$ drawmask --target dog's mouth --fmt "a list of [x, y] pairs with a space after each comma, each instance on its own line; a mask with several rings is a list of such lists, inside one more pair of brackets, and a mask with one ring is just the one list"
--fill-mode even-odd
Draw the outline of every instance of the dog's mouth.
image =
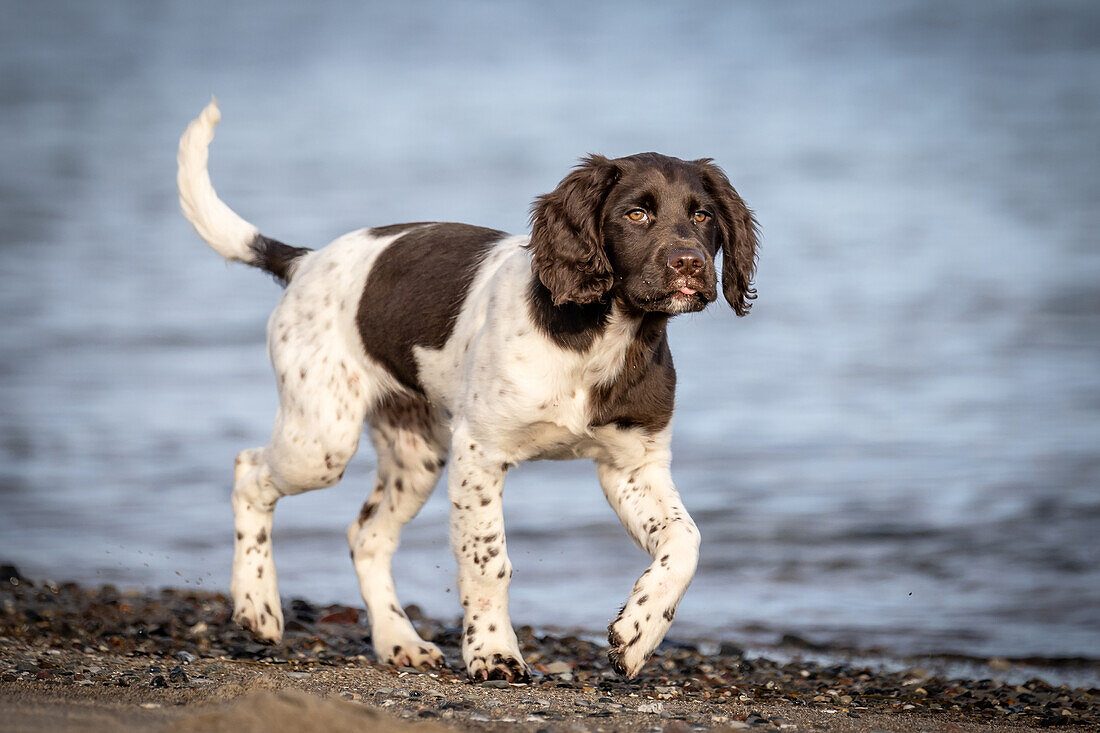
[[669, 296], [674, 300], [701, 299], [704, 303], [708, 303], [716, 299], [717, 295], [716, 290], [697, 280], [689, 278], [678, 278], [671, 283], [669, 287]]
[[717, 298], [715, 290], [700, 283], [688, 280], [678, 279], [668, 285], [666, 290], [660, 291], [641, 301], [646, 310], [662, 311], [671, 315], [700, 311]]
[[700, 311], [717, 298], [716, 285], [710, 283], [714, 278], [703, 277], [687, 277], [683, 276], [650, 280], [643, 280], [642, 286], [636, 290], [629, 290], [624, 293], [629, 303], [644, 311], [664, 312], [673, 315], [683, 313]]

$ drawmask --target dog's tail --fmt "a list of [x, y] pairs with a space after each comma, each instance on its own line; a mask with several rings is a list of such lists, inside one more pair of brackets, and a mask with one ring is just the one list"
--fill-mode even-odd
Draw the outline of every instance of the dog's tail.
[[311, 249], [293, 247], [263, 236], [256, 227], [243, 219], [218, 198], [207, 171], [208, 151], [220, 114], [216, 101], [212, 99], [200, 115], [189, 124], [181, 137], [179, 145], [177, 182], [181, 207], [184, 214], [204, 240], [218, 253], [227, 259], [238, 261], [263, 269], [285, 284], [292, 278], [297, 261]]

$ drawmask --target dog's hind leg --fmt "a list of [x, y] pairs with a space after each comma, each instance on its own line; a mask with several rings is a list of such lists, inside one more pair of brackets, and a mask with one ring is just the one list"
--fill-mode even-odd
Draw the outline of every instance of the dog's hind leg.
[[281, 639], [283, 627], [278, 587], [272, 551], [272, 518], [276, 502], [282, 497], [331, 486], [339, 481], [347, 463], [355, 453], [361, 431], [363, 410], [351, 410], [346, 420], [330, 424], [322, 431], [284, 403], [280, 408], [272, 440], [265, 448], [242, 451], [237, 457], [232, 501], [236, 536], [231, 589], [234, 606], [234, 620], [251, 631], [260, 640], [277, 644]]
[[272, 317], [269, 333], [269, 347], [278, 382], [280, 403], [271, 441], [264, 447], [242, 451], [237, 457], [232, 501], [236, 536], [231, 586], [235, 621], [247, 628], [260, 640], [275, 643], [282, 639], [283, 622], [272, 550], [272, 515], [279, 498], [337, 484], [357, 449], [366, 412], [379, 391], [378, 380], [365, 369], [360, 359], [353, 358], [329, 329], [304, 327], [311, 319], [298, 318], [294, 306], [285, 299]]
[[423, 668], [442, 666], [443, 656], [436, 646], [421, 639], [404, 613], [396, 594], [391, 568], [392, 557], [398, 546], [400, 529], [418, 513], [436, 485], [447, 457], [445, 427], [425, 398], [406, 395], [390, 395], [374, 412], [370, 420], [370, 435], [378, 455], [378, 468], [374, 490], [363, 505], [358, 517], [348, 528], [348, 539], [362, 594], [370, 616], [372, 643], [379, 660], [393, 665]]

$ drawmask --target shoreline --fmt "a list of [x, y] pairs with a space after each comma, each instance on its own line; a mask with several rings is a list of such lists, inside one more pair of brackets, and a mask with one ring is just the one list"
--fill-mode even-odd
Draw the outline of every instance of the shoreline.
[[[517, 627], [522, 650], [534, 673], [531, 684], [468, 683], [460, 666], [459, 628], [407, 609], [420, 633], [443, 649], [448, 669], [426, 673], [374, 663], [363, 611], [344, 605], [319, 606], [298, 598], [285, 604], [286, 636], [283, 646], [257, 645], [230, 620], [230, 601], [217, 592], [167, 589], [152, 593], [67, 584], [36, 586], [12, 569], [0, 591], [0, 730], [308, 730], [317, 725], [333, 730], [361, 729], [367, 721], [376, 728], [402, 730], [411, 722], [461, 729], [680, 731], [709, 729], [812, 730], [1024, 730], [1040, 727], [1095, 730], [1100, 724], [1100, 689], [1051, 684], [1041, 679], [1004, 681], [1014, 670], [1012, 660], [996, 660], [987, 677], [954, 676], [951, 670], [978, 660], [925, 657], [871, 660], [837, 650], [800, 648], [797, 638], [761, 657], [732, 643], [668, 641], [635, 679], [626, 683], [609, 670], [605, 646], [579, 635]], [[1095, 671], [1093, 660], [1061, 660], [1069, 665]]]

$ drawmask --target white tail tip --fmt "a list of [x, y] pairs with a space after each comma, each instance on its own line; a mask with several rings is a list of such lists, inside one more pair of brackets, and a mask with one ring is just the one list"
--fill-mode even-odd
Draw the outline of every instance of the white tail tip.
[[218, 198], [210, 180], [207, 167], [209, 146], [214, 136], [214, 129], [222, 117], [214, 96], [198, 117], [189, 124], [181, 137], [178, 152], [178, 168], [177, 181], [181, 208], [200, 236], [225, 258], [252, 264], [254, 257], [250, 245], [259, 233], [258, 229], [243, 219]]

